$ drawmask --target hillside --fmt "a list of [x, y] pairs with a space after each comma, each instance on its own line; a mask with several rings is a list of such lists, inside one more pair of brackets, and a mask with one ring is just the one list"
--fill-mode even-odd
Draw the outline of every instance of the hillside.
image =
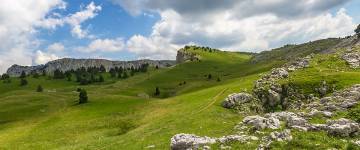
[[[289, 46], [258, 54], [229, 52], [204, 47], [188, 46], [179, 51], [182, 59], [176, 66], [160, 68], [151, 65], [146, 72], [135, 72], [133, 76], [126, 78], [111, 77], [110, 72], [101, 72], [96, 75], [102, 75], [105, 81], [82, 85], [78, 84], [73, 74], [71, 82], [64, 79], [55, 79], [47, 75], [34, 78], [31, 74], [25, 77], [28, 82], [26, 86], [20, 86], [20, 79], [16, 77], [10, 77], [10, 82], [0, 82], [0, 149], [169, 149], [172, 137], [180, 132], [197, 135], [192, 140], [206, 136], [217, 138], [230, 135], [250, 135], [259, 139], [275, 131], [281, 132], [287, 127], [283, 121], [278, 129], [264, 129], [257, 132], [248, 124], [249, 131], [236, 128], [245, 117], [255, 115], [265, 116], [266, 111], [256, 112], [247, 104], [241, 105], [236, 109], [228, 109], [223, 107], [223, 101], [232, 93], [248, 93], [255, 96], [255, 82], [272, 72], [272, 68], [280, 67], [284, 65], [288, 68], [294, 67], [295, 58], [303, 59], [308, 55], [312, 54], [306, 67], [299, 67], [297, 63], [293, 71], [289, 71], [288, 78], [280, 78], [275, 80], [281, 87], [287, 85], [305, 97], [298, 103], [306, 105], [313, 103], [309, 100], [310, 94], [317, 103], [322, 97], [331, 96], [336, 91], [340, 91], [360, 82], [359, 69], [350, 67], [343, 57], [346, 53], [350, 53], [348, 46], [337, 46], [346, 39], [327, 39], [304, 44]], [[315, 147], [319, 149], [360, 149], [352, 141], [359, 140], [359, 136], [344, 137], [334, 136], [324, 131], [311, 131], [305, 132], [291, 128], [292, 140], [287, 142], [275, 141], [267, 146], [274, 149], [309, 149]], [[332, 116], [327, 118], [320, 115], [309, 118], [309, 123], [324, 123], [328, 119], [336, 120], [343, 117], [357, 121], [355, 116], [359, 114], [360, 105], [355, 105], [350, 108], [333, 112]], [[234, 149], [257, 149], [262, 140], [237, 141], [238, 137], [227, 142], [221, 143], [204, 143], [215, 149], [230, 146]], [[296, 112], [309, 112], [305, 108], [289, 107], [285, 109], [285, 105], [275, 105], [271, 112], [291, 111]], [[85, 104], [78, 104], [78, 88], [84, 89], [88, 92], [89, 102]], [[350, 49], [353, 57], [360, 52], [360, 47], [353, 43]], [[326, 88], [326, 93], [318, 93], [325, 80]], [[35, 92], [38, 84], [44, 88], [44, 92]], [[324, 50], [335, 48], [334, 53], [320, 53]], [[154, 95], [157, 86], [160, 91], [160, 95]], [[263, 106], [254, 101], [257, 109]], [[292, 101], [289, 97], [289, 101], [293, 104], [298, 101]], [[286, 64], [284, 60], [293, 60]], [[300, 95], [293, 94], [296, 99]], [[196, 142], [190, 141], [197, 147]]]

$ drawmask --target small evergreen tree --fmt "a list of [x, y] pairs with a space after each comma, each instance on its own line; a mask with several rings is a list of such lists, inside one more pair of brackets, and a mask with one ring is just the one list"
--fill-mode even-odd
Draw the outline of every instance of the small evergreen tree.
[[29, 83], [28, 82], [26, 79], [22, 78], [21, 77], [20, 84], [21, 86], [25, 86]]
[[209, 73], [207, 77], [210, 81], [212, 79], [212, 75], [210, 74]]
[[79, 104], [87, 103], [88, 102], [88, 98], [86, 90], [82, 89], [81, 89], [79, 93]]
[[57, 68], [54, 72], [54, 77], [52, 78], [57, 79], [64, 79], [65, 77], [64, 73], [58, 69]]
[[26, 73], [23, 71], [22, 70], [20, 77], [20, 78], [24, 79], [22, 78], [26, 78]]
[[67, 81], [71, 81], [72, 79], [72, 73], [70, 71], [66, 71], [65, 74], [65, 78], [66, 76]]
[[160, 90], [159, 87], [156, 87], [154, 95], [157, 96], [161, 95], [160, 94]]
[[99, 82], [104, 82], [104, 78], [101, 74], [99, 77]]
[[43, 87], [40, 85], [39, 84], [36, 91], [39, 92], [43, 92]]
[[221, 81], [219, 77], [217, 78], [217, 82], [220, 82]]
[[112, 68], [109, 70], [109, 72], [112, 78], [116, 77], [116, 70]]
[[128, 75], [126, 71], [124, 71], [123, 74], [122, 78], [124, 79], [128, 78]]
[[36, 79], [40, 77], [40, 75], [36, 72], [34, 73], [33, 74], [33, 78], [35, 78]]
[[102, 64], [99, 69], [101, 73], [102, 73], [106, 72], [106, 70], [104, 66]]

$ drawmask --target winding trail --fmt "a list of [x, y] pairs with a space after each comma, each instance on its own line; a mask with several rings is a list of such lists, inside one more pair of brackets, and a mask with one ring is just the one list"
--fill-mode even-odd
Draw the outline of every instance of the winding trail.
[[212, 98], [212, 101], [206, 106], [195, 113], [192, 114], [196, 114], [201, 112], [205, 110], [211, 106], [217, 101], [218, 97], [225, 93], [228, 89], [229, 88], [226, 88], [224, 89]]

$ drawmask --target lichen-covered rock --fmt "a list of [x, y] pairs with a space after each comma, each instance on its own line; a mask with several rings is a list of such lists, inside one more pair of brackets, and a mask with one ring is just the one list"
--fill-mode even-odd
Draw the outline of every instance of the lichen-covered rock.
[[199, 59], [199, 58], [196, 54], [189, 52], [188, 52], [184, 49], [182, 49], [178, 51], [177, 50], [176, 63], [182, 63], [188, 61], [200, 60]]
[[291, 141], [292, 139], [291, 130], [287, 129], [283, 130], [285, 131], [279, 132], [277, 131], [271, 132], [269, 136], [271, 140], [278, 141]]
[[352, 135], [356, 135], [359, 133], [360, 129], [359, 124], [351, 120], [343, 118], [336, 120], [331, 120], [327, 121], [327, 125], [326, 129], [329, 134], [331, 135], [344, 137], [348, 137]]
[[195, 150], [200, 148], [203, 146], [210, 144], [214, 144], [216, 141], [216, 139], [208, 137], [202, 137], [192, 134], [188, 134], [180, 133], [182, 134], [177, 134], [172, 137], [170, 146], [172, 150]]
[[351, 68], [358, 68], [360, 65], [360, 54], [357, 52], [349, 52], [351, 53], [347, 53], [342, 56], [343, 59], [349, 64]]
[[289, 74], [288, 75], [288, 71], [284, 68], [275, 68], [273, 69], [272, 69], [270, 74], [270, 78], [280, 79], [285, 78], [287, 78]]
[[232, 94], [231, 94], [223, 101], [222, 106], [225, 108], [233, 108], [239, 106], [240, 106], [245, 103], [250, 102], [252, 99], [253, 101], [253, 96], [251, 94], [245, 93], [234, 93]]
[[254, 128], [258, 130], [268, 128], [272, 129], [276, 129], [280, 128], [280, 122], [277, 118], [273, 117], [265, 118], [257, 115], [255, 116], [248, 116], [244, 118], [242, 122], [245, 124], [254, 126]]

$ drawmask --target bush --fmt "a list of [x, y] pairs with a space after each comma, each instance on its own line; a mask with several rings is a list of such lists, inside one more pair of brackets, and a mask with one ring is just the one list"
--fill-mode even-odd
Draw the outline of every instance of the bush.
[[88, 102], [88, 98], [86, 90], [82, 89], [81, 89], [79, 93], [79, 104], [87, 103]]
[[40, 85], [39, 84], [36, 91], [39, 92], [43, 92], [43, 87]]
[[160, 94], [160, 90], [159, 87], [156, 87], [154, 95], [157, 96], [161, 95]]
[[207, 77], [210, 81], [212, 79], [212, 75], [210, 74], [209, 73]]
[[20, 82], [20, 85], [23, 86], [27, 85], [28, 83], [28, 81], [26, 79], [22, 78]]
[[26, 77], [26, 73], [23, 71], [22, 70], [20, 77], [21, 79], [22, 77], [22, 79]]

